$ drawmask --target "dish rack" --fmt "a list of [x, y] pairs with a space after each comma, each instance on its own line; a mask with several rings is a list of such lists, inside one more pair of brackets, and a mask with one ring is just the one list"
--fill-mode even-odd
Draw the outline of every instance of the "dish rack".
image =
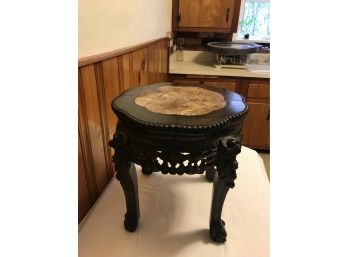
[[214, 66], [217, 66], [219, 68], [246, 68], [246, 66], [248, 59], [248, 55], [230, 55], [219, 53], [217, 53], [216, 56], [217, 65]]
[[229, 55], [218, 53], [216, 54], [216, 58], [217, 64], [213, 65], [218, 68], [237, 68], [246, 69], [250, 71], [268, 72], [269, 71], [270, 59], [270, 54], [268, 53], [255, 53], [244, 55]]

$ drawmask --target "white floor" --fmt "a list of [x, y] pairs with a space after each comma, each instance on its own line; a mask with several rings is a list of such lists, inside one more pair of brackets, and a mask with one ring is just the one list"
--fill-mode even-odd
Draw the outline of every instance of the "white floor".
[[212, 183], [205, 180], [204, 175], [165, 176], [158, 173], [147, 176], [142, 175], [138, 167], [137, 175], [139, 187], [140, 218], [138, 230], [133, 233], [126, 232], [123, 227], [123, 216], [125, 212], [125, 202], [120, 183], [114, 178], [109, 184], [95, 204], [79, 228], [79, 257], [164, 257], [189, 257], [193, 256], [206, 257], [216, 256], [261, 257], [269, 257], [269, 182], [260, 156], [253, 150], [243, 147], [241, 152], [237, 157], [239, 165], [236, 185], [227, 195], [222, 213], [228, 235], [226, 244], [216, 244], [209, 239], [209, 218], [211, 201]]
[[267, 174], [269, 181], [270, 179], [270, 154], [265, 152], [259, 152], [259, 154], [263, 160]]

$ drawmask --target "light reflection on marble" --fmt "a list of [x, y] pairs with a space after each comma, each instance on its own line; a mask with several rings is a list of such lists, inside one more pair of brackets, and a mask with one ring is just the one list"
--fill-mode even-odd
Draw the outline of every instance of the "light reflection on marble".
[[216, 110], [222, 109], [226, 104], [223, 95], [216, 92], [210, 91], [203, 88], [192, 86], [163, 86], [156, 90], [148, 91], [139, 96], [135, 100], [136, 104], [146, 108], [148, 110], [155, 113], [168, 114], [185, 115], [190, 116], [206, 114]]

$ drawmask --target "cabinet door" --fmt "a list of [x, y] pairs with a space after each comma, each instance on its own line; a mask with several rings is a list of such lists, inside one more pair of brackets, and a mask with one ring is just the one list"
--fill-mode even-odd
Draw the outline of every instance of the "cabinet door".
[[248, 113], [244, 121], [243, 126], [242, 134], [243, 134], [242, 144], [253, 148], [262, 149], [269, 149], [270, 145], [270, 107], [269, 103], [265, 103], [247, 102], [249, 109]]
[[178, 79], [174, 79], [173, 82], [186, 84], [197, 85], [204, 84], [210, 86], [221, 88], [225, 88], [230, 90], [236, 92], [237, 86], [237, 81], [227, 81], [229, 82], [221, 81], [207, 81], [203, 79], [201, 80], [192, 80]]
[[204, 84], [211, 86], [217, 87], [220, 88], [225, 88], [235, 92], [237, 87], [237, 82], [228, 82], [212, 81], [205, 81]]
[[198, 27], [199, 22], [200, 6], [200, 0], [179, 0], [179, 5], [178, 22], [180, 27]]
[[269, 83], [249, 83], [249, 86], [247, 96], [249, 98], [262, 98], [269, 99], [270, 97], [270, 87]]
[[[235, 8], [239, 8], [239, 0], [180, 0], [176, 1], [178, 6], [177, 8], [173, 2], [173, 7], [178, 9], [177, 17], [172, 16], [176, 20], [179, 30], [188, 31], [195, 31], [195, 27], [197, 31], [202, 31], [206, 29], [205, 31], [210, 32], [214, 32], [214, 29], [217, 29], [216, 32], [227, 32], [231, 30], [232, 20], [235, 14]], [[185, 29], [179, 29], [181, 28], [187, 28]]]
[[211, 10], [211, 27], [220, 28], [231, 28], [232, 20], [234, 11], [235, 1], [233, 0], [220, 0], [214, 1], [214, 0], [210, 2], [212, 3]]

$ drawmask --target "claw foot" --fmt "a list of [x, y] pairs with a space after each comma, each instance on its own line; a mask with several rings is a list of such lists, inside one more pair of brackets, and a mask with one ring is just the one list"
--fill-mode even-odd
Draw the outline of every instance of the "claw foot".
[[213, 241], [220, 243], [224, 243], [226, 240], [227, 235], [224, 225], [225, 227], [225, 223], [222, 219], [220, 222], [215, 222], [210, 224], [210, 236]]
[[124, 226], [126, 230], [130, 232], [134, 232], [136, 230], [138, 223], [138, 218], [134, 216], [128, 215], [128, 213], [125, 214]]
[[147, 176], [152, 174], [152, 171], [147, 171], [149, 170], [142, 169], [142, 173], [145, 175], [147, 175]]
[[206, 180], [212, 182], [214, 180], [215, 172], [214, 170], [207, 170], [205, 176], [206, 176]]

